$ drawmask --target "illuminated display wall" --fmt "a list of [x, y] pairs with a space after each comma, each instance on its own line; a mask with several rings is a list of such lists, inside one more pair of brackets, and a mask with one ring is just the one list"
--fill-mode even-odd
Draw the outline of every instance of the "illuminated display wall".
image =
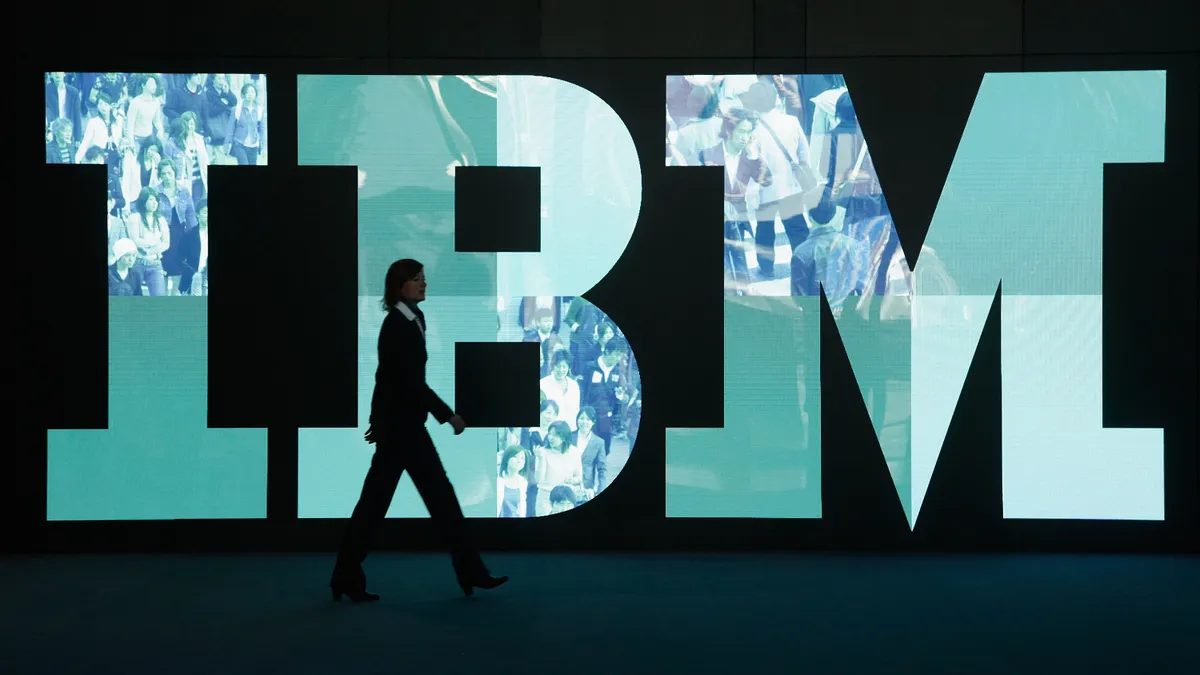
[[[454, 400], [456, 342], [538, 342], [541, 424], [527, 428], [429, 428], [469, 518], [535, 518], [578, 508], [595, 513], [634, 494], [606, 489], [627, 480], [631, 458], [657, 463], [666, 479], [655, 485], [661, 518], [822, 519], [827, 499], [825, 430], [844, 419], [825, 407], [822, 353], [840, 340], [908, 526], [915, 528], [955, 410], [975, 402], [959, 397], [999, 288], [1003, 511], [1004, 518], [1162, 520], [1166, 512], [1163, 429], [1114, 427], [1102, 409], [1105, 273], [1105, 166], [1165, 161], [1168, 73], [1161, 70], [987, 74], [979, 88], [927, 233], [919, 248], [901, 238], [886, 196], [892, 180], [871, 154], [872, 126], [858, 118], [852, 83], [837, 74], [671, 75], [666, 77], [664, 162], [636, 136], [630, 114], [576, 83], [545, 76], [297, 75], [295, 94], [297, 165], [357, 167], [357, 222], [327, 223], [357, 237], [357, 323], [359, 427], [297, 430], [296, 513], [301, 519], [346, 517], [358, 495], [372, 449], [363, 443], [376, 359], [380, 285], [387, 265], [401, 256], [422, 260], [430, 284], [429, 381], [449, 403]], [[267, 75], [91, 73], [46, 73], [46, 163], [108, 166], [109, 429], [47, 431], [46, 518], [53, 521], [266, 518], [267, 430], [207, 428], [208, 166], [267, 166]], [[541, 243], [539, 253], [464, 253], [455, 251], [455, 173], [463, 166], [540, 167]], [[687, 355], [693, 330], [723, 334], [723, 354], [696, 354], [697, 367], [723, 379], [723, 424], [642, 426], [643, 412], [690, 393], [654, 379], [638, 337]], [[585, 299], [651, 229], [675, 238], [714, 237], [721, 227], [722, 256], [688, 261], [691, 278], [666, 282], [651, 268], [640, 270], [639, 295], [603, 307]], [[641, 307], [629, 316], [652, 317], [654, 303], [695, 303], [694, 279], [722, 276], [722, 325], [621, 326], [622, 302]], [[688, 195], [715, 206], [700, 220], [645, 216], [659, 174], [704, 176], [713, 192]], [[406, 478], [388, 515], [425, 518], [425, 509]], [[834, 333], [820, 325], [824, 302], [832, 313]]]

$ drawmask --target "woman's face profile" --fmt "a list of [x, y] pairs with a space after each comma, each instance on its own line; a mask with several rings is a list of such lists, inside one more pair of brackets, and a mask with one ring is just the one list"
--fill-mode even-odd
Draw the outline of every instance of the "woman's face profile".
[[542, 426], [547, 426], [555, 420], [557, 416], [557, 410], [552, 407], [542, 411], [541, 418]]
[[405, 282], [401, 289], [400, 295], [405, 300], [412, 303], [418, 303], [425, 300], [426, 290], [427, 285], [424, 272]]

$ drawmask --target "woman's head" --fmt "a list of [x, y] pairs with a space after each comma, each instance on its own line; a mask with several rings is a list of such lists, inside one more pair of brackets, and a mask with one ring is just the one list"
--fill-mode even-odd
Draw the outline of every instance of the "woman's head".
[[152, 219], [158, 212], [159, 204], [158, 193], [156, 189], [148, 186], [142, 189], [134, 206], [134, 211], [142, 216], [143, 220]]
[[578, 428], [581, 434], [589, 434], [591, 431], [597, 419], [597, 415], [595, 409], [589, 405], [581, 408], [576, 420]]
[[169, 124], [169, 136], [182, 151], [186, 145], [190, 133], [188, 123], [181, 117], [172, 120]]
[[102, 92], [97, 95], [96, 105], [97, 111], [101, 118], [108, 118], [111, 113], [112, 100], [108, 93]]
[[571, 431], [570, 426], [564, 421], [559, 420], [550, 424], [547, 433], [547, 444], [550, 449], [562, 452], [566, 450], [570, 445]]
[[182, 114], [179, 119], [183, 121], [187, 135], [196, 133], [198, 126], [198, 118], [195, 112], [189, 110]]
[[557, 403], [550, 399], [542, 400], [540, 407], [540, 419], [542, 427], [547, 427], [557, 418], [559, 411], [559, 407]]
[[602, 346], [615, 336], [615, 326], [609, 320], [605, 319], [598, 324], [597, 333], [598, 340], [601, 345]]
[[251, 105], [256, 101], [257, 95], [257, 87], [251, 82], [246, 82], [241, 89], [241, 95], [243, 102], [247, 105]]
[[527, 453], [525, 449], [518, 445], [510, 445], [503, 453], [500, 465], [502, 475], [516, 475], [527, 476]]
[[566, 380], [570, 373], [570, 356], [566, 350], [559, 350], [554, 353], [552, 360], [552, 373], [557, 381], [561, 381]]
[[162, 144], [155, 138], [147, 139], [140, 149], [138, 160], [144, 164], [153, 164], [161, 160], [163, 153]]
[[422, 263], [412, 259], [400, 259], [391, 264], [385, 276], [385, 287], [382, 305], [385, 311], [392, 309], [400, 300], [414, 305], [425, 300], [426, 284]]
[[198, 225], [206, 228], [208, 224], [208, 205], [207, 198], [203, 197], [195, 203], [195, 210], [197, 215]]

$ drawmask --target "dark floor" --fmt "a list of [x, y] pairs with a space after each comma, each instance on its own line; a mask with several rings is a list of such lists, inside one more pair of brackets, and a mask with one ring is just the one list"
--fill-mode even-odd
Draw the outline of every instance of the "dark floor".
[[904, 673], [1150, 675], [1191, 672], [1200, 658], [1200, 560], [1192, 558], [1069, 556], [940, 556], [936, 557], [491, 554], [489, 565], [514, 579], [503, 588], [467, 600], [459, 595], [445, 556], [380, 554], [367, 561], [372, 588], [385, 596], [377, 605], [333, 604], [326, 593], [330, 556], [127, 556], [30, 557], [1, 559], [0, 673], [119, 674], [361, 673], [575, 675], [595, 673], [756, 675], [762, 673], [897, 675]]

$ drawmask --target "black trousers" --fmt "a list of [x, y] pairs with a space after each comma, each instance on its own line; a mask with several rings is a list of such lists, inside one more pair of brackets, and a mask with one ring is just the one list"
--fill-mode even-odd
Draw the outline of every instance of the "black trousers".
[[454, 491], [427, 430], [422, 426], [394, 433], [392, 438], [379, 441], [358, 502], [347, 526], [339, 551], [331, 583], [353, 590], [365, 590], [366, 578], [362, 566], [377, 531], [384, 520], [402, 473], [408, 471], [432, 518], [443, 535], [458, 577], [472, 579], [488, 573], [478, 552], [470, 545], [466, 532], [466, 522]]

